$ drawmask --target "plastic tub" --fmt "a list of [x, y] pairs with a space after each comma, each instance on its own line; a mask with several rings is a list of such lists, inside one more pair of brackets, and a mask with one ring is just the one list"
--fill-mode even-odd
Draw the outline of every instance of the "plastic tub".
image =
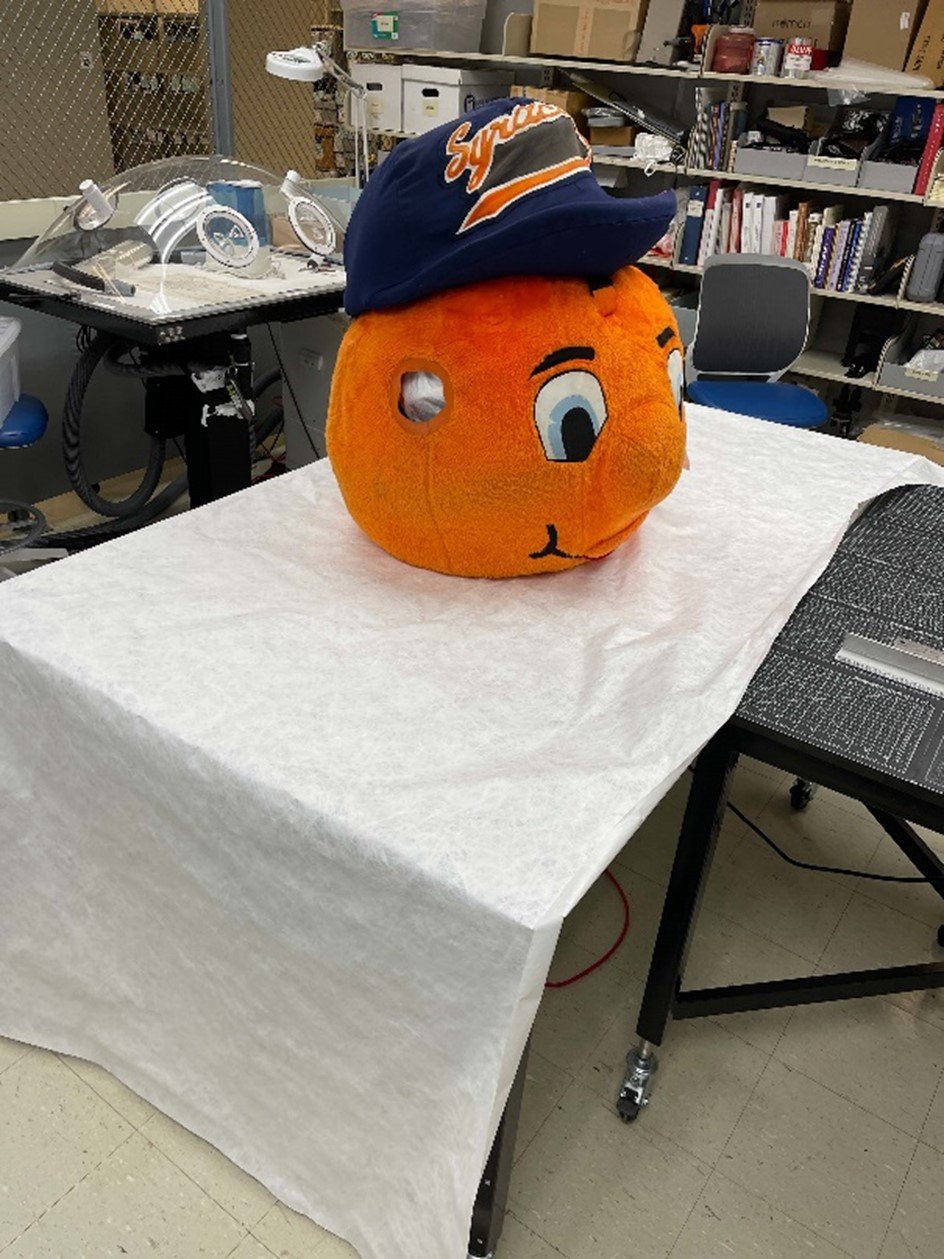
[[2, 317], [0, 321], [0, 424], [1, 426], [20, 396], [20, 386], [18, 360], [16, 344], [21, 328], [20, 322], [15, 319]]
[[434, 0], [423, 0], [419, 4], [399, 3], [383, 9], [360, 0], [341, 1], [344, 11], [344, 43], [346, 48], [373, 49], [386, 52], [413, 49], [464, 52], [479, 51], [486, 5], [484, 0], [473, 0], [469, 3], [434, 4]]

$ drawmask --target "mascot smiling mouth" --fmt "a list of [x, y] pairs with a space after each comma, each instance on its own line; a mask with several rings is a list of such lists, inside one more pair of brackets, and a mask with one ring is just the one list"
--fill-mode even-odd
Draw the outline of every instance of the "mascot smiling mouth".
[[583, 554], [567, 552], [559, 547], [558, 530], [555, 524], [549, 523], [545, 526], [547, 533], [547, 541], [541, 550], [529, 553], [529, 559], [538, 561], [545, 558], [554, 557], [572, 560], [601, 560], [607, 558], [633, 530], [635, 519], [625, 528], [599, 544], [594, 553]]

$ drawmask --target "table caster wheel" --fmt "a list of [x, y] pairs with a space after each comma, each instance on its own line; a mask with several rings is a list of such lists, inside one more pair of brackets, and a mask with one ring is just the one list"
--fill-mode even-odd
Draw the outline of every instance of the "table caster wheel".
[[629, 1097], [625, 1097], [621, 1094], [617, 1101], [617, 1111], [620, 1118], [624, 1123], [629, 1123], [633, 1122], [637, 1119], [641, 1109], [641, 1105]]
[[638, 1047], [634, 1047], [627, 1055], [627, 1070], [617, 1098], [617, 1112], [622, 1120], [627, 1123], [635, 1121], [638, 1117], [641, 1109], [649, 1103], [652, 1085], [652, 1077], [658, 1066], [656, 1055], [650, 1049], [643, 1054]]
[[796, 811], [802, 811], [806, 809], [813, 797], [815, 790], [814, 785], [798, 778], [790, 788], [789, 795], [791, 806]]

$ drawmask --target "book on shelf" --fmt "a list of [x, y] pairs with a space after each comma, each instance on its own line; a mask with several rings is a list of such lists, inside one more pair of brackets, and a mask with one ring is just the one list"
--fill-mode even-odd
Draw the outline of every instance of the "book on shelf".
[[876, 266], [880, 268], [889, 251], [896, 221], [888, 206], [877, 206], [857, 217], [847, 213], [843, 204], [821, 205], [809, 199], [792, 203], [789, 195], [759, 191], [742, 184], [718, 179], [691, 188], [688, 215], [685, 220], [679, 262], [688, 265], [703, 265], [711, 256], [728, 253], [771, 254], [799, 261], [807, 266], [813, 286], [822, 292], [859, 292]]
[[687, 222], [688, 206], [690, 199], [690, 189], [679, 193], [676, 212], [667, 230], [659, 240], [653, 245], [645, 256], [646, 260], [659, 262], [670, 263], [675, 256], [679, 234]]
[[731, 102], [720, 98], [717, 89], [696, 88], [696, 118], [689, 149], [690, 163], [693, 168], [729, 171], [732, 165], [737, 142], [747, 129], [747, 102]]
[[825, 287], [825, 282], [832, 256], [836, 232], [836, 225], [826, 225], [824, 230], [821, 248], [814, 277], [814, 287], [821, 289]]
[[867, 235], [864, 241], [861, 261], [855, 287], [860, 292], [866, 290], [873, 279], [880, 275], [891, 252], [891, 246], [897, 227], [897, 215], [891, 206], [878, 204], [873, 207], [871, 220]]
[[845, 255], [850, 221], [844, 219], [838, 224], [824, 284], [824, 288], [834, 291], [838, 289], [839, 277]]
[[679, 256], [680, 265], [693, 266], [697, 264], [705, 212], [705, 204], [708, 193], [708, 186], [695, 184], [690, 188], [687, 210]]
[[698, 257], [698, 265], [702, 266], [707, 258], [714, 250], [718, 232], [718, 219], [719, 209], [718, 204], [721, 185], [720, 180], [712, 180], [708, 186], [705, 212]]
[[928, 133], [914, 186], [914, 193], [919, 196], [924, 197], [928, 190], [935, 161], [944, 140], [944, 102], [938, 102], [934, 109]]

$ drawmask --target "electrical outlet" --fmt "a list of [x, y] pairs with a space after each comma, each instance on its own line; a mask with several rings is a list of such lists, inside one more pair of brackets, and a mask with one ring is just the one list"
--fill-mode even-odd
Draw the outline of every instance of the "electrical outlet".
[[325, 363], [324, 356], [325, 355], [307, 350], [302, 350], [299, 355], [299, 361], [305, 367], [318, 372], [323, 371]]

